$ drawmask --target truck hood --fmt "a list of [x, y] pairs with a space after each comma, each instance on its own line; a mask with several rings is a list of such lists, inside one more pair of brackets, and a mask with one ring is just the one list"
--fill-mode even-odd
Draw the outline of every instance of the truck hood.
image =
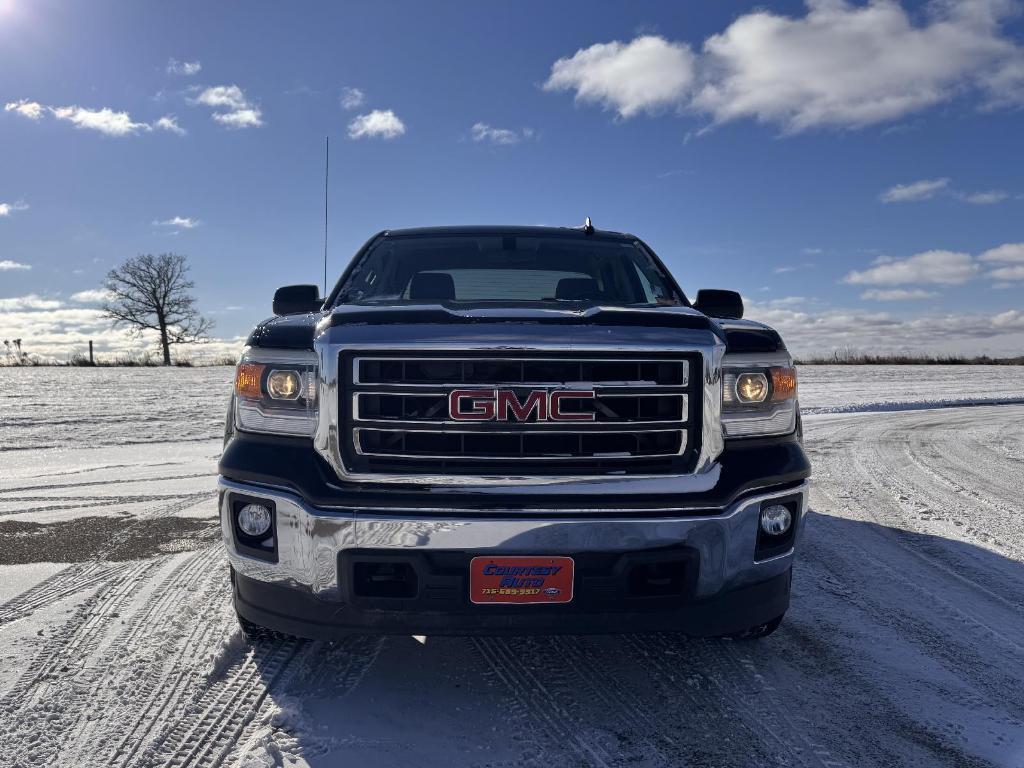
[[311, 348], [315, 338], [328, 333], [330, 343], [393, 346], [424, 344], [492, 346], [507, 349], [554, 345], [570, 348], [577, 344], [620, 346], [624, 348], [684, 344], [688, 342], [705, 344], [725, 341], [725, 331], [714, 321], [690, 307], [612, 307], [604, 306], [539, 308], [535, 306], [462, 306], [454, 308], [437, 303], [394, 306], [341, 306], [326, 314], [314, 313], [273, 318], [261, 323], [249, 337], [250, 346], [285, 348]]
[[598, 306], [539, 308], [535, 306], [462, 306], [455, 308], [438, 304], [378, 307], [368, 306], [348, 306], [336, 309], [324, 322], [323, 332], [329, 334], [328, 341], [337, 344], [401, 346], [408, 345], [471, 347], [513, 350], [553, 346], [568, 350], [581, 345], [621, 348], [659, 347], [724, 342], [724, 333], [714, 322], [695, 310], [684, 307], [632, 308]]

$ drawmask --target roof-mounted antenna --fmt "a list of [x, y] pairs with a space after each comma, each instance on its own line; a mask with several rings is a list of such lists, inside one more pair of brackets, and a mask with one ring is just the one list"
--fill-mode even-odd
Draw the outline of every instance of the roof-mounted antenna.
[[593, 234], [595, 230], [590, 217], [586, 216], [584, 224], [582, 228], [585, 234]]
[[323, 264], [323, 274], [324, 296], [327, 296], [327, 271], [328, 249], [328, 192], [329, 170], [329, 136], [325, 136], [325, 173], [324, 196], [324, 241]]

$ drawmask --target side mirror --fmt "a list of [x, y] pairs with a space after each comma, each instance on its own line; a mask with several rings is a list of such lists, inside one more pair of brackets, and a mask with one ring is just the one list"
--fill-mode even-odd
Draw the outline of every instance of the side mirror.
[[293, 285], [280, 288], [275, 292], [273, 300], [273, 311], [275, 315], [285, 315], [320, 311], [324, 300], [319, 297], [319, 288], [315, 285]]
[[709, 317], [728, 319], [742, 319], [744, 310], [742, 299], [739, 293], [730, 290], [710, 289], [703, 289], [698, 291], [693, 307]]

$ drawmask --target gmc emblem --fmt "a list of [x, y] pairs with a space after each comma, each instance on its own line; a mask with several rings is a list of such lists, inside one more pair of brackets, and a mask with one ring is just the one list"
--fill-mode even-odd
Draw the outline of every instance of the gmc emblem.
[[508, 421], [527, 422], [535, 412], [537, 421], [595, 421], [595, 412], [562, 412], [563, 403], [568, 400], [592, 400], [595, 396], [593, 390], [535, 390], [531, 391], [523, 402], [513, 390], [478, 389], [473, 390], [452, 390], [449, 396], [449, 414], [453, 421]]

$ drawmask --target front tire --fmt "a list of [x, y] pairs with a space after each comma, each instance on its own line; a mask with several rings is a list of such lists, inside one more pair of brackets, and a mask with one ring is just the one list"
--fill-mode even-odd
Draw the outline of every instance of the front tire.
[[257, 624], [246, 619], [239, 614], [236, 614], [239, 625], [244, 635], [249, 642], [255, 644], [261, 644], [279, 641], [288, 638], [284, 634]]
[[769, 621], [749, 628], [740, 632], [729, 635], [732, 639], [745, 641], [762, 639], [769, 636], [777, 630], [783, 621], [784, 614]]
[[[247, 641], [253, 644], [258, 644], [279, 641], [288, 638], [289, 636], [255, 623], [245, 618], [238, 612], [236, 607], [236, 617], [241, 630]], [[235, 583], [235, 571], [231, 566], [229, 572], [232, 591], [236, 590]]]

